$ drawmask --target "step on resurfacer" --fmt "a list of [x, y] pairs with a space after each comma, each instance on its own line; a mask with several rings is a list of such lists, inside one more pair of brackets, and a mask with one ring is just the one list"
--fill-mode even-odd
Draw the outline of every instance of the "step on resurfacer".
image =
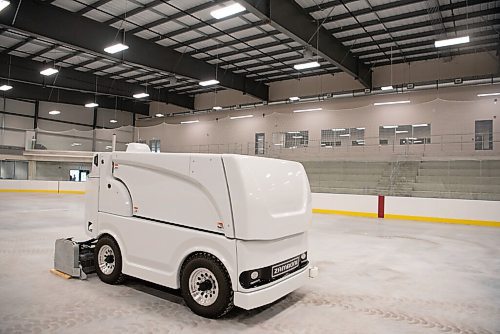
[[316, 277], [318, 269], [309, 265], [307, 231], [312, 218], [310, 186], [302, 164], [296, 162], [258, 157], [227, 154], [152, 153], [146, 144], [131, 143], [125, 152], [95, 153], [90, 174], [86, 184], [85, 229], [91, 240], [81, 243], [68, 239], [56, 240], [55, 268], [72, 276], [83, 278], [94, 270], [102, 281], [111, 284], [121, 283], [127, 275], [135, 277], [171, 288], [180, 289], [185, 302], [196, 314], [211, 318], [221, 317], [235, 306], [248, 310], [271, 303], [302, 286], [309, 277]]

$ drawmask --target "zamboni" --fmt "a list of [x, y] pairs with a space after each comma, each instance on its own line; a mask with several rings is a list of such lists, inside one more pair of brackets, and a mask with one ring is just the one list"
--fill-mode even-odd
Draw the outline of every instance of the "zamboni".
[[105, 283], [120, 284], [127, 275], [179, 290], [189, 308], [198, 315], [211, 318], [221, 317], [235, 306], [248, 310], [271, 303], [302, 286], [307, 278], [316, 274], [317, 269], [309, 266], [307, 232], [312, 216], [310, 187], [304, 168], [300, 163], [274, 159], [226, 154], [151, 153], [147, 144], [128, 144], [127, 152], [96, 153], [86, 186], [85, 229], [89, 237], [96, 241], [94, 251], [94, 265], [98, 276]]

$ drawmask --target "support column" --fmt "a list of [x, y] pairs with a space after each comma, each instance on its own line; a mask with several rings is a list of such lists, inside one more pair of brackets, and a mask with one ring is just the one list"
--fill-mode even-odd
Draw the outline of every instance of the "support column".
[[96, 133], [97, 117], [98, 107], [94, 107], [93, 112], [93, 125], [92, 123], [93, 128], [93, 132], [92, 147], [92, 151], [95, 152], [96, 150]]
[[28, 163], [28, 180], [34, 180], [36, 177], [36, 161], [32, 160], [29, 160]]

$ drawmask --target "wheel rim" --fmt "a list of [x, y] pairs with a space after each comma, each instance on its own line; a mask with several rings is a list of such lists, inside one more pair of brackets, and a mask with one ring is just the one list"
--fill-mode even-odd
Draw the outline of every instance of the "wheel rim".
[[219, 290], [219, 286], [214, 274], [208, 269], [204, 268], [196, 268], [191, 274], [189, 278], [189, 288], [191, 296], [199, 305], [205, 306], [209, 306], [213, 304], [216, 300], [218, 296]]
[[102, 273], [106, 275], [110, 275], [114, 270], [115, 266], [115, 255], [113, 249], [108, 245], [103, 245], [100, 249], [98, 255], [98, 265]]

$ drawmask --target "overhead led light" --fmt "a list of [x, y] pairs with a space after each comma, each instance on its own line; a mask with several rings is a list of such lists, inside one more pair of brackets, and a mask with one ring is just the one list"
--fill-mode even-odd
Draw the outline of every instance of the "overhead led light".
[[89, 103], [85, 104], [85, 107], [90, 108], [98, 107], [98, 104], [94, 102]]
[[73, 143], [72, 142], [71, 146], [82, 146], [82, 144], [80, 143], [75, 143], [77, 142]]
[[312, 61], [314, 62], [309, 62], [305, 63], [297, 64], [294, 65], [294, 69], [299, 70], [301, 70], [313, 68], [320, 67], [320, 64], [316, 61]]
[[398, 104], [406, 104], [412, 102], [408, 100], [403, 100], [405, 101], [398, 101], [382, 102], [378, 102], [374, 103], [374, 106], [391, 105]]
[[230, 117], [231, 120], [235, 119], [239, 119], [248, 118], [254, 117], [254, 115], [243, 115], [241, 116], [236, 116]]
[[406, 130], [398, 130], [400, 131], [396, 130], [395, 133], [398, 134], [408, 133], [408, 131]]
[[50, 76], [59, 72], [57, 69], [49, 67], [50, 68], [43, 69], [45, 70], [40, 71], [40, 75], [41, 74], [45, 76]]
[[219, 81], [214, 79], [210, 79], [212, 80], [208, 80], [199, 82], [199, 85], [202, 86], [207, 86], [219, 84]]
[[137, 99], [148, 97], [149, 95], [148, 93], [140, 92], [142, 93], [137, 93], [132, 96]]
[[394, 89], [392, 85], [388, 85], [390, 86], [383, 86], [382, 85], [381, 90], [385, 91], [388, 90], [392, 90]]
[[158, 113], [154, 115], [156, 116], [154, 117], [164, 117], [164, 114]]
[[350, 137], [350, 134], [340, 134], [339, 137]]
[[383, 126], [384, 129], [394, 129], [398, 127], [397, 125], [386, 125], [388, 126]]
[[112, 119], [108, 122], [113, 123], [117, 123], [117, 120], [113, 119]]
[[485, 93], [479, 94], [476, 96], [481, 97], [496, 96], [500, 96], [500, 92], [496, 93]]
[[343, 128], [335, 128], [331, 130], [335, 132], [345, 131], [347, 129]]
[[442, 40], [435, 41], [435, 46], [436, 48], [450, 46], [460, 44], [468, 43], [471, 41], [470, 40], [469, 36], [462, 36], [464, 37], [460, 37]]
[[302, 136], [292, 136], [293, 139], [301, 139], [304, 137]]
[[422, 123], [424, 124], [419, 124], [411, 125], [414, 127], [426, 127], [429, 125], [426, 123]]
[[291, 134], [300, 134], [300, 131], [289, 131], [286, 133]]
[[359, 130], [365, 130], [365, 128], [363, 127], [359, 127], [355, 129]]
[[57, 110], [53, 110], [48, 112], [50, 113], [48, 114], [53, 115], [59, 115], [61, 112]]
[[211, 16], [215, 18], [216, 19], [221, 19], [244, 11], [247, 9], [239, 3], [235, 3], [216, 10], [214, 10], [210, 12]]
[[292, 112], [297, 113], [305, 112], [314, 111], [319, 111], [324, 109], [321, 108], [313, 108], [309, 109], [305, 109], [295, 110]]
[[10, 3], [10, 1], [4, 0], [0, 0], [0, 11], [1, 11], [7, 7]]
[[213, 110], [222, 110], [222, 107], [220, 106], [215, 106], [214, 105]]
[[12, 86], [8, 85], [3, 85], [1, 86], [0, 87], [0, 91], [7, 91], [13, 88]]
[[105, 48], [104, 51], [111, 54], [117, 53], [125, 50], [129, 48], [130, 47], [126, 45], [121, 43], [117, 43], [117, 44], [112, 45]]
[[294, 96], [293, 97], [289, 97], [289, 100], [293, 102], [295, 101], [299, 101], [300, 99], [300, 97]]
[[188, 124], [197, 123], [200, 121], [198, 120], [192, 120], [190, 121], [182, 121], [181, 124]]

